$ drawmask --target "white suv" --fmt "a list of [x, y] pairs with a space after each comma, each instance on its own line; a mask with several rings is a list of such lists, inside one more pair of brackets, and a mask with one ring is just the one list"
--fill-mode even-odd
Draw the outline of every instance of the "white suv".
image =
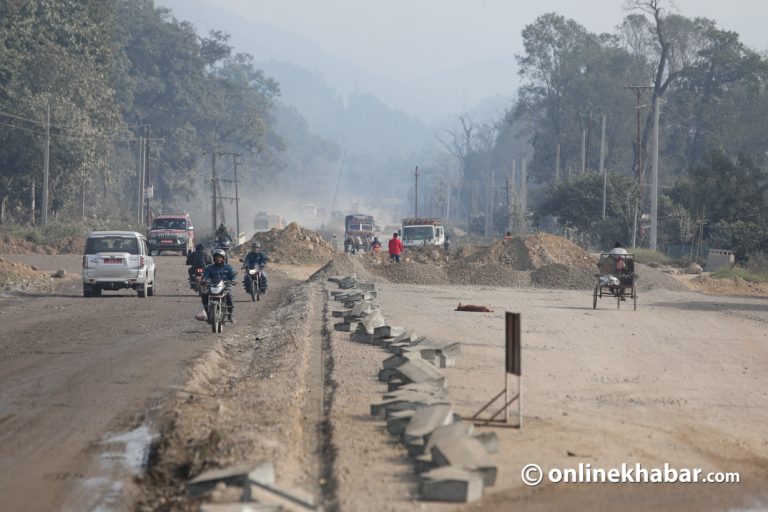
[[90, 233], [86, 240], [83, 262], [83, 296], [88, 297], [97, 297], [101, 295], [102, 290], [116, 290], [127, 288], [135, 289], [140, 297], [153, 296], [155, 292], [155, 264], [153, 258], [149, 256], [146, 238], [138, 232], [122, 231], [102, 231]]

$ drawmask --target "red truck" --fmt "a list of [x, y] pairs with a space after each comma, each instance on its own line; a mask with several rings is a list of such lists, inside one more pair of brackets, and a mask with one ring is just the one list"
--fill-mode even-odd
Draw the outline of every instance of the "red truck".
[[158, 254], [162, 251], [180, 251], [182, 255], [186, 255], [190, 252], [194, 251], [195, 244], [194, 233], [194, 229], [189, 215], [185, 213], [181, 214], [165, 214], [159, 215], [155, 218], [147, 236], [148, 242], [148, 247], [150, 255], [154, 252]]

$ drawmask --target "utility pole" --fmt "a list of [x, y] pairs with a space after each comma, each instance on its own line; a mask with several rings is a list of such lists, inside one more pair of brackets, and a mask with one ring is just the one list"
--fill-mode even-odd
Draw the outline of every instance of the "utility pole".
[[505, 186], [506, 206], [505, 227], [505, 231], [507, 231], [509, 227], [510, 223], [511, 215], [511, 186], [509, 177], [505, 177]]
[[489, 192], [489, 196], [488, 217], [486, 224], [486, 236], [492, 236], [494, 230], [493, 227], [494, 205], [495, 199], [495, 171], [493, 168], [491, 171], [491, 184]]
[[[642, 90], [646, 90], [653, 89], [653, 86], [625, 86], [625, 89], [634, 90], [636, 98], [636, 150], [635, 177], [638, 188], [642, 195], [643, 174], [642, 150], [641, 145], [641, 114], [640, 116]], [[635, 247], [637, 240], [637, 223], [639, 204], [639, 200], [636, 198], [635, 205], [632, 239], [632, 246]]]
[[30, 222], [34, 227], [35, 221], [35, 210], [36, 206], [35, 201], [35, 197], [36, 179], [33, 173], [31, 177], [30, 198]]
[[588, 120], [586, 135], [585, 152], [585, 168], [589, 171], [589, 154], [591, 139], [592, 117], [593, 114], [591, 110], [589, 113]]
[[146, 141], [145, 154], [145, 187], [144, 194], [146, 197], [146, 215], [145, 222], [148, 230], [152, 221], [151, 214], [151, 207], [150, 200], [153, 194], [150, 184], [151, 183], [150, 160], [150, 148], [149, 125], [145, 125], [145, 137]]
[[521, 183], [520, 206], [520, 213], [521, 231], [523, 234], [527, 234], [527, 223], [526, 219], [527, 203], [527, 163], [525, 159], [521, 159]]
[[601, 135], [600, 152], [599, 165], [599, 172], [603, 177], [602, 217], [604, 221], [606, 218], [606, 203], [607, 181], [607, 177], [604, 166], [605, 154], [605, 129], [606, 117], [605, 115], [602, 116]]
[[416, 166], [415, 171], [415, 192], [414, 196], [415, 200], [415, 212], [414, 217], [418, 217], [418, 179], [419, 175], [418, 170], [418, 166]]
[[558, 143], [556, 144], [555, 153], [555, 183], [559, 183], [560, 179], [560, 144]]
[[212, 224], [214, 232], [216, 231], [217, 227], [217, 188], [216, 165], [216, 150], [212, 151], [211, 150], [212, 162]]
[[143, 135], [140, 135], [138, 140], [139, 144], [138, 169], [137, 170], [137, 191], [138, 195], [137, 204], [137, 224], [140, 225], [143, 223], [144, 199], [144, 166], [145, 162], [144, 155], [144, 140]]
[[345, 150], [342, 155], [341, 161], [339, 167], [339, 171], [338, 173], [336, 186], [331, 210], [331, 215], [336, 209], [336, 205], [339, 187], [342, 174], [343, 166], [346, 154]]
[[237, 172], [238, 164], [238, 157], [242, 154], [235, 153], [233, 154], [234, 166], [234, 173], [235, 195], [236, 217], [236, 236], [239, 237], [240, 235], [239, 202], [238, 183], [238, 176]]
[[50, 99], [46, 99], [46, 118], [45, 129], [46, 137], [44, 155], [43, 182], [42, 199], [43, 204], [42, 211], [42, 225], [43, 227], [47, 226], [48, 220], [49, 188], [49, 176], [50, 154]]
[[657, 225], [658, 201], [659, 141], [659, 122], [660, 100], [657, 96], [654, 100], [654, 114], [653, 143], [654, 151], [653, 155], [651, 189], [651, 220], [650, 247], [652, 251], [657, 251]]
[[581, 147], [581, 174], [585, 174], [586, 170], [586, 130], [582, 128]]

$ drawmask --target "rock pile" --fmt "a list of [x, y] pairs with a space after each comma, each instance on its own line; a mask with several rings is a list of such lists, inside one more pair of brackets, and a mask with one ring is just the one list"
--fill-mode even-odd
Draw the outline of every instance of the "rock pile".
[[299, 265], [324, 264], [332, 258], [334, 251], [332, 245], [319, 234], [311, 230], [305, 229], [293, 222], [283, 229], [274, 228], [269, 231], [255, 234], [250, 241], [244, 244], [243, 253], [249, 250], [251, 242], [258, 241], [272, 262]]

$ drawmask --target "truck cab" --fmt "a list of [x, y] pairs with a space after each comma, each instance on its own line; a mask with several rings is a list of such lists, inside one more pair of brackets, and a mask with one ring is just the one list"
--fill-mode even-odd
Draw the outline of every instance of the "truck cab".
[[439, 219], [429, 218], [407, 218], [403, 220], [401, 231], [403, 247], [434, 246], [442, 246], [445, 241], [445, 232], [444, 227]]

